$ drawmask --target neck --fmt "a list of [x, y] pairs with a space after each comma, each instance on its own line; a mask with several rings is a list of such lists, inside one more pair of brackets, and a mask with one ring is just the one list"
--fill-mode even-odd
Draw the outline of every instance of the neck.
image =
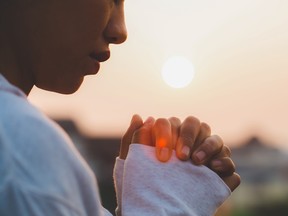
[[12, 43], [13, 39], [13, 34], [9, 34], [11, 26], [8, 26], [0, 22], [0, 73], [12, 84], [19, 88], [27, 95], [29, 94], [33, 86], [33, 78], [31, 77], [31, 73], [28, 72], [25, 66], [25, 62], [21, 61], [21, 47], [17, 46], [16, 43]]

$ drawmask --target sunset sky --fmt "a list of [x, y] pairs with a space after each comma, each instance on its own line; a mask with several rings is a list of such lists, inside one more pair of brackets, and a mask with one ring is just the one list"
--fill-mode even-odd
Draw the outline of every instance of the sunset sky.
[[[129, 36], [125, 44], [118, 46], [111, 46], [111, 59], [102, 65], [101, 70], [96, 76], [86, 77], [82, 86], [78, 92], [72, 95], [62, 95], [46, 92], [35, 88], [28, 98], [38, 107], [51, 116], [57, 118], [71, 118], [75, 120], [83, 132], [95, 136], [121, 136], [126, 129], [133, 114], [138, 113], [145, 118], [149, 116], [160, 117], [179, 116], [182, 120], [189, 115], [193, 115], [206, 122], [211, 126], [213, 132], [223, 137], [227, 144], [239, 143], [254, 134], [265, 140], [288, 150], [288, 11], [288, 0], [283, 0], [167, 0], [126, 0], [126, 19]], [[177, 55], [183, 56], [190, 60], [195, 69], [195, 76], [192, 82], [188, 87], [181, 89], [174, 89], [165, 84], [161, 76], [161, 69], [167, 58]]]

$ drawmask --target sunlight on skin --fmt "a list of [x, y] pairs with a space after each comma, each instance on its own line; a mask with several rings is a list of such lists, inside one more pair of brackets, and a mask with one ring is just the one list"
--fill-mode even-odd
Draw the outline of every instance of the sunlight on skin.
[[168, 141], [166, 137], [166, 139], [164, 138], [158, 138], [156, 141], [156, 154], [157, 156], [160, 161], [165, 162], [169, 160], [172, 154], [172, 147], [171, 147], [169, 142]]
[[163, 148], [168, 146], [167, 141], [166, 139], [162, 138], [157, 141], [158, 142], [158, 146], [159, 148]]

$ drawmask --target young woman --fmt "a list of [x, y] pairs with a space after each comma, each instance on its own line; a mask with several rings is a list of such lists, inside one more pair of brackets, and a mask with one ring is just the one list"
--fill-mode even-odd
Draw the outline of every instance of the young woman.
[[[92, 172], [80, 156], [67, 136], [57, 125], [29, 103], [27, 96], [34, 85], [43, 89], [64, 94], [71, 94], [79, 88], [85, 76], [95, 74], [99, 71], [101, 62], [108, 60], [110, 56], [109, 44], [121, 44], [126, 40], [127, 34], [124, 19], [124, 1], [100, 0], [0, 0], [0, 216], [63, 215], [67, 216], [110, 215], [101, 205], [96, 179]], [[155, 120], [151, 117], [143, 123], [139, 116], [134, 116], [126, 134], [123, 138], [121, 150], [115, 169], [115, 178], [118, 202], [117, 215], [210, 215], [240, 183], [239, 176], [234, 173], [235, 169], [227, 148], [219, 137], [210, 135], [209, 127], [190, 116], [181, 124], [177, 118]], [[194, 166], [190, 161], [190, 155], [195, 163], [206, 165], [211, 168]], [[179, 161], [171, 150], [176, 149], [177, 157], [187, 162]], [[133, 142], [151, 146], [135, 145], [129, 146]], [[159, 160], [155, 159], [155, 152], [151, 156], [151, 150], [156, 152]], [[161, 145], [163, 138], [166, 144]], [[166, 163], [158, 161], [173, 161]]]

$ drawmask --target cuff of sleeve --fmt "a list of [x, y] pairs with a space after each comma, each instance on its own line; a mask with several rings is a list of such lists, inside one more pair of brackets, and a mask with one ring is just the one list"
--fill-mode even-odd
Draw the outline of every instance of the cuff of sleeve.
[[[155, 148], [139, 144], [131, 144], [129, 150], [128, 156], [125, 162], [124, 172], [123, 193], [122, 197], [131, 197], [133, 200], [133, 195], [135, 191], [143, 196], [148, 195], [147, 198], [151, 197], [150, 194], [159, 198], [162, 202], [158, 205], [163, 207], [175, 204], [175, 200], [182, 200], [177, 204], [185, 209], [191, 209], [199, 215], [213, 215], [219, 206], [228, 198], [231, 193], [229, 188], [217, 174], [205, 166], [198, 166], [194, 165], [189, 161], [180, 161], [176, 156], [175, 150], [169, 162], [163, 163], [158, 161], [155, 155]], [[167, 197], [164, 202], [163, 197]], [[151, 190], [149, 195], [148, 189]]]
[[125, 160], [121, 159], [118, 157], [117, 156], [113, 172], [114, 184], [116, 195], [117, 203], [117, 207], [115, 210], [116, 215], [119, 216], [121, 215], [122, 196], [122, 186], [123, 178], [124, 166]]

